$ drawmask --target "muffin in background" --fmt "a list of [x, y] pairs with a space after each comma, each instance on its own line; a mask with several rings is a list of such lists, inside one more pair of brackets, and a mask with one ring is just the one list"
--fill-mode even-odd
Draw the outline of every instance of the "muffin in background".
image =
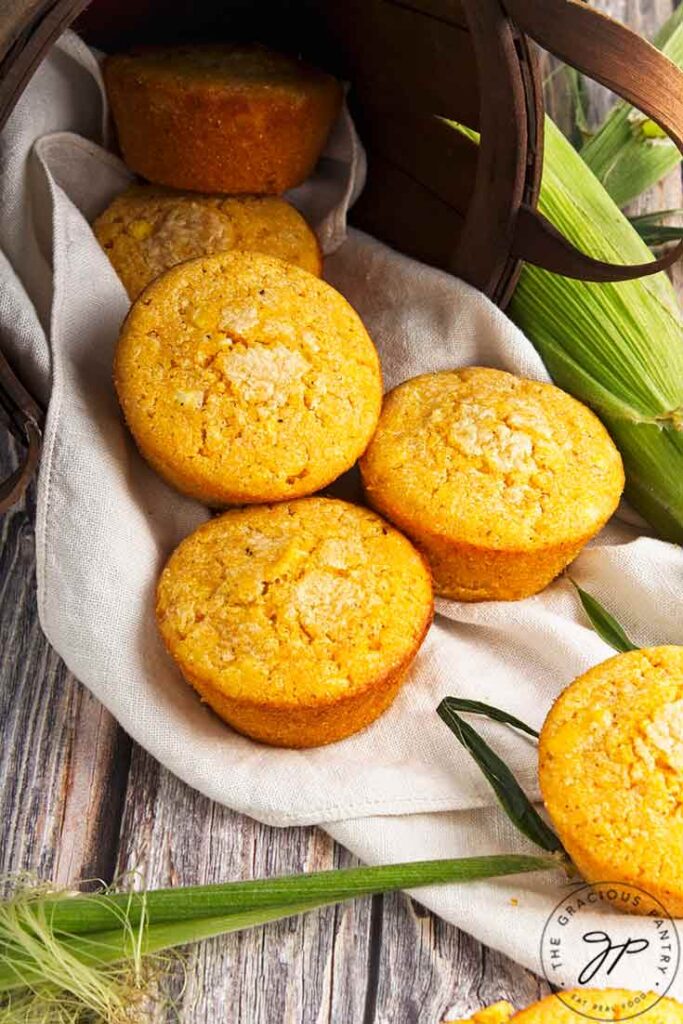
[[279, 194], [303, 182], [312, 172], [342, 105], [342, 88], [333, 77], [294, 58], [256, 45], [216, 43], [162, 47], [143, 47], [105, 58], [103, 73], [124, 160], [132, 170], [152, 182], [180, 189], [211, 193], [244, 194]]
[[161, 576], [157, 592], [157, 619], [164, 642], [187, 680], [222, 719], [244, 734], [269, 744], [290, 747], [311, 747], [339, 740], [368, 725], [391, 704], [431, 622], [433, 608], [431, 578], [425, 561], [408, 540], [369, 510], [334, 499], [310, 498], [294, 502], [232, 510], [206, 523], [177, 547]]
[[620, 455], [600, 421], [589, 409], [553, 385], [522, 379], [498, 370], [478, 367], [423, 375], [403, 383], [386, 396], [377, 430], [360, 464], [368, 501], [410, 537], [430, 560], [437, 594], [465, 601], [522, 599], [543, 589], [570, 563], [615, 511], [625, 483]]
[[365, 449], [376, 427], [381, 405], [382, 383], [377, 353], [358, 315], [340, 294], [324, 282], [292, 264], [256, 253], [232, 252], [181, 263], [164, 274], [139, 295], [123, 325], [115, 357], [115, 384], [126, 420], [142, 454], [163, 478], [181, 491], [211, 506], [283, 500], [308, 495], [326, 486], [352, 466]]
[[317, 276], [322, 274], [322, 255], [316, 236], [298, 211], [280, 197], [256, 196], [225, 197], [183, 193], [150, 185], [134, 185], [118, 196], [94, 222], [93, 231], [133, 301], [161, 273], [186, 260], [233, 250], [255, 251], [286, 260]]

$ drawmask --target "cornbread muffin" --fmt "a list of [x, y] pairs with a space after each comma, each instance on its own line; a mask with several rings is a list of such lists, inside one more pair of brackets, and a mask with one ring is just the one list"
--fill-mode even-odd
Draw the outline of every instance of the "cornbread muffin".
[[[509, 1003], [499, 1003], [474, 1015], [469, 1021], [451, 1021], [444, 1024], [579, 1024], [584, 1020], [619, 1021], [634, 1019], [643, 1024], [683, 1024], [683, 1006], [668, 998], [659, 999], [657, 995], [616, 990], [577, 989], [550, 996], [517, 1013]], [[638, 1009], [644, 1003], [650, 1004], [647, 1009]], [[575, 1002], [576, 1010], [571, 1007]]]
[[455, 1020], [444, 1022], [444, 1024], [508, 1024], [514, 1012], [514, 1008], [507, 1002], [502, 1001], [475, 1013], [471, 1018]]
[[94, 223], [93, 230], [132, 300], [164, 271], [186, 260], [236, 249], [265, 253], [293, 263], [319, 277], [322, 272], [322, 256], [316, 237], [302, 216], [287, 202], [277, 197], [226, 197], [179, 193], [152, 186], [133, 186], [115, 199]]
[[474, 368], [423, 375], [400, 385], [386, 397], [378, 429], [360, 465], [367, 496], [372, 505], [410, 536], [431, 562], [437, 594], [465, 601], [520, 599], [542, 590], [579, 552], [615, 511], [625, 482], [620, 455], [599, 420], [586, 407], [552, 385], [521, 379], [497, 369]]
[[[540, 784], [545, 805], [557, 831], [574, 864], [588, 882], [619, 882], [634, 885], [659, 901], [673, 917], [683, 916], [683, 678], [683, 648], [671, 646], [640, 650], [616, 656], [582, 675], [563, 692], [549, 713], [541, 733], [539, 749]], [[646, 898], [633, 912], [650, 912]]]
[[105, 59], [104, 77], [124, 159], [130, 168], [151, 182], [194, 191], [236, 194], [279, 194], [303, 182], [312, 172], [341, 107], [342, 91], [336, 79], [291, 57], [254, 45], [211, 44], [141, 48]]
[[232, 510], [202, 526], [175, 550], [160, 578], [157, 593], [157, 618], [163, 639], [187, 680], [222, 719], [247, 736], [278, 746], [309, 747], [340, 740], [369, 724], [390, 705], [425, 635], [432, 618], [432, 593], [429, 569], [411, 543], [371, 511], [338, 500], [313, 498], [289, 503]]
[[123, 326], [115, 358], [115, 384], [126, 419], [144, 457], [173, 487], [210, 505], [239, 504], [286, 499], [309, 494], [331, 483], [355, 462], [370, 440], [379, 416], [382, 389], [378, 355], [357, 314], [336, 290], [298, 267], [265, 255], [235, 252], [188, 261], [169, 270], [145, 290], [133, 306]]

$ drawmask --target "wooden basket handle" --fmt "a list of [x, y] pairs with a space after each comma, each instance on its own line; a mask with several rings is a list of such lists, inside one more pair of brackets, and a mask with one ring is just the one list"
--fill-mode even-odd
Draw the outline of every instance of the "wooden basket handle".
[[[683, 73], [656, 48], [622, 24], [589, 7], [581, 0], [502, 0], [503, 5], [518, 28], [549, 52], [624, 98], [660, 126], [683, 153]], [[594, 259], [577, 249], [538, 211], [524, 203], [519, 210], [513, 242], [514, 255], [532, 264], [568, 277], [597, 282], [617, 282], [650, 275], [668, 269], [683, 255], [683, 241], [659, 259], [637, 265], [615, 265]]]

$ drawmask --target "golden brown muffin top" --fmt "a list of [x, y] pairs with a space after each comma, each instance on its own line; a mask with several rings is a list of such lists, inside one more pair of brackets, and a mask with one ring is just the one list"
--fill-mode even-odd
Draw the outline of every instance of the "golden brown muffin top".
[[234, 90], [243, 87], [251, 91], [262, 88], [271, 92], [281, 90], [289, 93], [301, 88], [307, 92], [316, 87], [329, 88], [332, 82], [340, 89], [333, 77], [296, 58], [257, 44], [221, 43], [201, 43], [170, 46], [148, 46], [138, 47], [126, 53], [116, 54], [106, 58], [105, 68], [121, 73], [133, 74], [138, 81], [168, 84], [189, 82], [207, 87], [229, 87]]
[[605, 877], [628, 881], [646, 890], [683, 895], [683, 647], [666, 646], [623, 653], [593, 668], [570, 685], [556, 701], [543, 726], [539, 745], [540, 781], [545, 806], [570, 855], [588, 850], [593, 862], [605, 865]]
[[419, 376], [397, 387], [385, 399], [378, 429], [360, 466], [368, 493], [394, 521], [406, 528], [482, 547], [522, 551], [592, 536], [616, 508], [625, 481], [620, 455], [601, 423], [589, 409], [553, 385], [523, 379], [495, 369], [474, 367]]
[[376, 425], [381, 403], [381, 377], [377, 353], [357, 314], [339, 293], [306, 271], [277, 259], [253, 253], [234, 252], [182, 263], [159, 278], [137, 299], [122, 329], [114, 367], [117, 389], [129, 425], [144, 453], [171, 476], [185, 479], [191, 492], [211, 503], [239, 503], [301, 496], [327, 485], [353, 464], [365, 448]]
[[275, 705], [310, 705], [352, 695], [400, 668], [416, 651], [432, 618], [431, 577], [421, 556], [403, 536], [370, 511], [338, 500], [311, 498], [295, 502], [230, 511], [202, 526], [176, 549], [160, 578], [157, 595], [157, 615], [163, 639], [185, 673], [231, 698]]
[[228, 197], [186, 193], [151, 185], [134, 185], [118, 196], [95, 221], [93, 230], [132, 299], [136, 298], [144, 288], [163, 272], [183, 261], [236, 249], [261, 252], [293, 263], [318, 276], [322, 269], [321, 253], [316, 237], [302, 216], [286, 200], [271, 196], [248, 196]]

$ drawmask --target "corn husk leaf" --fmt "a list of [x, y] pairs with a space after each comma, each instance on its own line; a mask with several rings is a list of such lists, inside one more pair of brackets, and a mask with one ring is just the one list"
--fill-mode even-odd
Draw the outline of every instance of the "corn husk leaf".
[[483, 716], [500, 723], [508, 725], [527, 734], [532, 737], [537, 739], [539, 735], [538, 731], [529, 726], [521, 720], [505, 711], [485, 703], [468, 699], [452, 697], [445, 697], [442, 703], [449, 709], [456, 712], [464, 712]]
[[[599, 129], [584, 145], [580, 151], [584, 160], [605, 187], [618, 206], [622, 207], [653, 186], [680, 163], [681, 155], [674, 143], [670, 141], [658, 126], [626, 102], [618, 102]], [[683, 6], [679, 6], [655, 39], [655, 43], [678, 67], [683, 67]]]
[[683, 209], [661, 211], [635, 216], [630, 216], [629, 220], [645, 243], [651, 247], [657, 247], [679, 241], [683, 236], [683, 226], [666, 223], [670, 218], [683, 216]]
[[437, 712], [462, 745], [471, 755], [491, 786], [501, 806], [511, 821], [520, 832], [537, 845], [548, 852], [566, 856], [561, 841], [539, 814], [518, 783], [510, 769], [474, 729], [458, 715], [447, 697], [437, 708]]
[[576, 582], [572, 580], [582, 605], [595, 632], [608, 644], [620, 653], [638, 650], [638, 646], [631, 642], [623, 628], [618, 622], [602, 605], [598, 600], [579, 586]]
[[[623, 456], [627, 477], [627, 497], [663, 538], [683, 543], [683, 330], [674, 290], [665, 274], [614, 284], [577, 282], [526, 264], [509, 308], [510, 315], [535, 345], [555, 383], [593, 408], [601, 417]], [[647, 262], [648, 248], [552, 121], [546, 118], [545, 162], [539, 208], [568, 239], [591, 256], [611, 262]]]

